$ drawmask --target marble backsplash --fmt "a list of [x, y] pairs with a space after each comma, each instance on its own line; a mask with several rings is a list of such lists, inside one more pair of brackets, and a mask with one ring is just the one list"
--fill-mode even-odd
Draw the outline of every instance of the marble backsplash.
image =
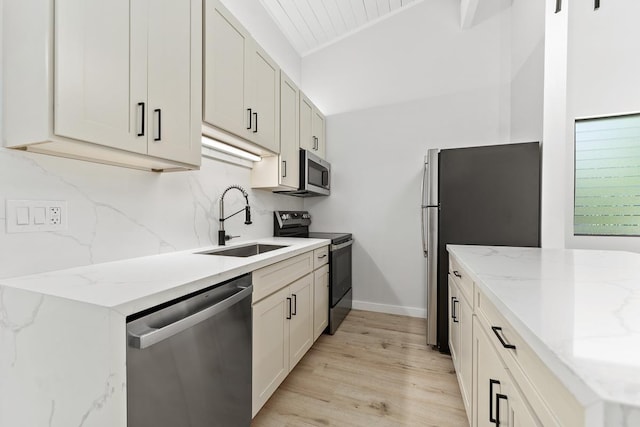
[[[249, 192], [249, 201], [252, 208], [252, 225], [245, 225], [243, 213], [224, 222], [227, 233], [240, 236], [237, 241], [273, 236], [273, 209], [303, 209], [303, 199], [275, 194], [267, 191], [250, 189], [250, 169], [204, 157], [200, 171], [165, 173], [160, 174], [0, 148], [0, 278], [3, 278], [168, 252], [217, 244], [219, 197], [227, 186], [234, 184], [242, 186]], [[68, 230], [61, 232], [6, 233], [6, 200], [25, 200], [65, 200], [68, 204]], [[231, 191], [225, 197], [225, 215], [232, 213], [244, 207], [244, 199], [239, 192]]]

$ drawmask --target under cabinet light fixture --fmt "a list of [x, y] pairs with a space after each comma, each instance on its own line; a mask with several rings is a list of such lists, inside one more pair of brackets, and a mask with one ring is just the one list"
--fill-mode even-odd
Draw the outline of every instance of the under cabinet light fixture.
[[232, 155], [238, 157], [252, 161], [256, 162], [261, 160], [261, 157], [249, 152], [232, 146], [203, 135], [201, 141], [203, 146]]

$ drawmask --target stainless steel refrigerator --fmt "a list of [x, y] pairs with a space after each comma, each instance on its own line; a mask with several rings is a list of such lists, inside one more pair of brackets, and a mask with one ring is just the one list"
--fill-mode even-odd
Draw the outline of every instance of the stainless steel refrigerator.
[[442, 352], [448, 352], [448, 289], [447, 285], [448, 263], [447, 244], [461, 244], [530, 247], [540, 247], [540, 188], [541, 156], [539, 142], [452, 149], [430, 149], [425, 156], [422, 189], [422, 231], [423, 253], [426, 260], [427, 328], [427, 344], [435, 346]]

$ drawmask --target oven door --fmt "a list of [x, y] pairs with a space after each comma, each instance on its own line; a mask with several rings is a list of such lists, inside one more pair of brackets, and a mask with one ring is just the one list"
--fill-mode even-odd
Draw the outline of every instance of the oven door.
[[335, 307], [341, 299], [352, 287], [352, 251], [353, 239], [337, 245], [331, 245], [330, 259], [331, 289], [331, 307]]

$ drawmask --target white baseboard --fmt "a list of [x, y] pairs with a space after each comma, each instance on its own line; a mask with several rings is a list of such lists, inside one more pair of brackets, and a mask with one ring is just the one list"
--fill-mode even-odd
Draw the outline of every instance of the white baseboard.
[[393, 314], [422, 318], [426, 318], [426, 309], [422, 308], [401, 306], [375, 303], [354, 300], [352, 304], [353, 305], [353, 309]]

